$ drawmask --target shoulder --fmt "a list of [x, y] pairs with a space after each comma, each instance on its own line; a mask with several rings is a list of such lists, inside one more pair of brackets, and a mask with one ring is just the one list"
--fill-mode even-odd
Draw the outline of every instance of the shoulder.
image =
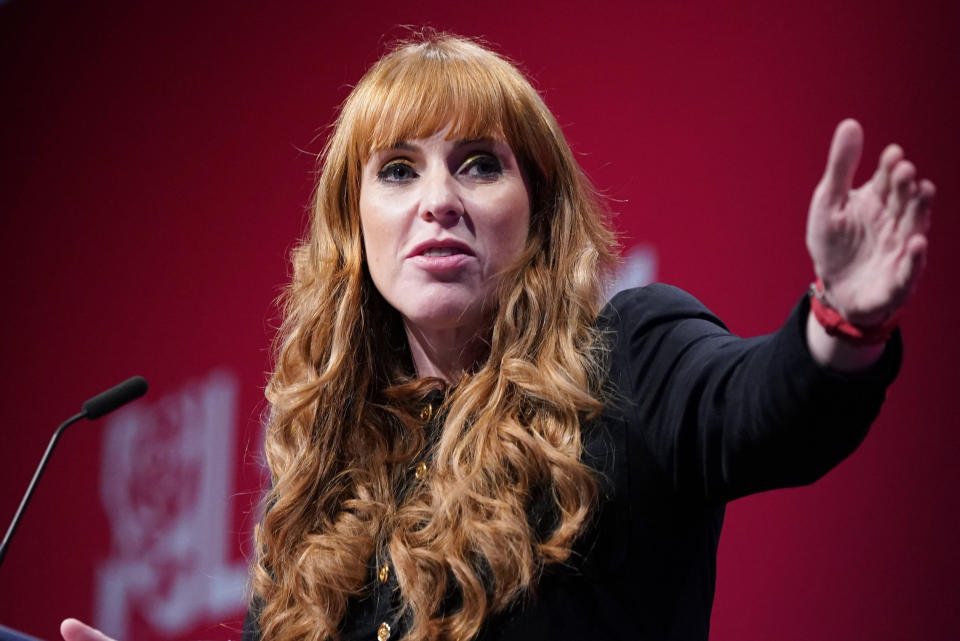
[[618, 332], [625, 331], [643, 333], [657, 326], [687, 319], [697, 319], [715, 324], [725, 332], [726, 326], [694, 296], [676, 287], [660, 283], [656, 283], [643, 287], [624, 290], [613, 296], [600, 313], [599, 324], [602, 328]]

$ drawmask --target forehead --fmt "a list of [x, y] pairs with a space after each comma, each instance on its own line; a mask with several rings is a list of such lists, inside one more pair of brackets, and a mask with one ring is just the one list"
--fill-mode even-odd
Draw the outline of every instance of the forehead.
[[444, 130], [435, 132], [431, 135], [424, 138], [398, 139], [382, 148], [371, 149], [371, 157], [379, 152], [395, 150], [417, 152], [432, 148], [457, 149], [462, 147], [480, 144], [492, 146], [503, 146], [509, 149], [509, 144], [502, 137], [484, 136], [469, 138], [457, 138], [449, 133], [446, 127]]
[[497, 80], [476, 66], [426, 64], [430, 60], [400, 68], [382, 78], [373, 78], [358, 97], [358, 107], [354, 124], [354, 141], [362, 158], [405, 141], [428, 139], [443, 131], [445, 140], [472, 140], [481, 139], [504, 140], [504, 124], [510, 120], [510, 111], [505, 89]]
[[434, 119], [421, 116], [411, 119], [407, 122], [398, 122], [388, 123], [383, 121], [397, 119], [386, 117], [379, 119], [366, 137], [367, 144], [361, 146], [361, 157], [366, 160], [379, 152], [390, 149], [414, 151], [429, 146], [440, 144], [458, 147], [474, 143], [508, 144], [499, 123], [484, 123], [469, 122], [469, 118], [451, 112], [445, 121], [441, 121], [440, 116]]

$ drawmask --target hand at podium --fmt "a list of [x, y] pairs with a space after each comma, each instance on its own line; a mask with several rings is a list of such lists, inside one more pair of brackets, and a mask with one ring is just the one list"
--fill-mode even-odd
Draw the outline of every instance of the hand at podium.
[[74, 618], [67, 618], [61, 623], [60, 630], [61, 635], [64, 641], [115, 641], [109, 637], [99, 630], [92, 627]]

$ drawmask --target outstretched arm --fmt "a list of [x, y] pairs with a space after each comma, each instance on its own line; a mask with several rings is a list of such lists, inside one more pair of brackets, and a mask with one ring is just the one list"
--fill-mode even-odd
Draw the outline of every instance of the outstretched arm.
[[[853, 178], [863, 149], [863, 129], [854, 119], [842, 121], [835, 131], [824, 176], [814, 191], [809, 214], [806, 240], [817, 277], [822, 281], [824, 301], [854, 326], [868, 330], [884, 324], [901, 309], [915, 288], [925, 263], [934, 186], [929, 180], [918, 180], [916, 169], [898, 145], [890, 144], [882, 153], [876, 171], [870, 180], [857, 189], [852, 189]], [[807, 341], [812, 355], [819, 364], [835, 370], [854, 371], [868, 367], [879, 358], [884, 345], [864, 345], [829, 334], [811, 313], [807, 322]]]

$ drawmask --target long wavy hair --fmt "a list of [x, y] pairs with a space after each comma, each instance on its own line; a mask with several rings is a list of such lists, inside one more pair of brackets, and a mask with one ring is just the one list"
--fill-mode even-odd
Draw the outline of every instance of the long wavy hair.
[[[401, 609], [411, 622], [409, 639], [468, 639], [475, 636], [485, 618], [533, 588], [544, 565], [567, 560], [593, 509], [599, 484], [593, 471], [581, 461], [581, 424], [602, 410], [603, 341], [595, 326], [606, 276], [613, 264], [615, 240], [595, 192], [580, 169], [552, 114], [522, 73], [504, 58], [471, 40], [429, 32], [399, 45], [371, 67], [345, 101], [323, 154], [308, 237], [292, 251], [293, 276], [283, 298], [283, 321], [276, 341], [275, 368], [265, 393], [272, 407], [265, 448], [273, 483], [257, 533], [252, 589], [263, 604], [259, 622], [265, 641], [318, 641], [335, 638], [349, 599], [369, 588], [371, 560], [389, 553], [400, 590]], [[378, 294], [366, 269], [358, 208], [361, 168], [372, 152], [404, 140], [427, 137], [447, 128], [450, 139], [496, 138], [507, 141], [520, 163], [532, 197], [528, 240], [518, 263], [499, 278], [486, 358], [449, 390], [442, 408], [443, 424], [436, 439], [427, 439], [415, 407], [440, 381], [415, 378], [399, 315]], [[429, 456], [431, 473], [415, 483], [408, 470], [417, 455]], [[547, 528], [530, 517], [533, 501], [548, 506]], [[456, 594], [454, 612], [441, 609]]]

